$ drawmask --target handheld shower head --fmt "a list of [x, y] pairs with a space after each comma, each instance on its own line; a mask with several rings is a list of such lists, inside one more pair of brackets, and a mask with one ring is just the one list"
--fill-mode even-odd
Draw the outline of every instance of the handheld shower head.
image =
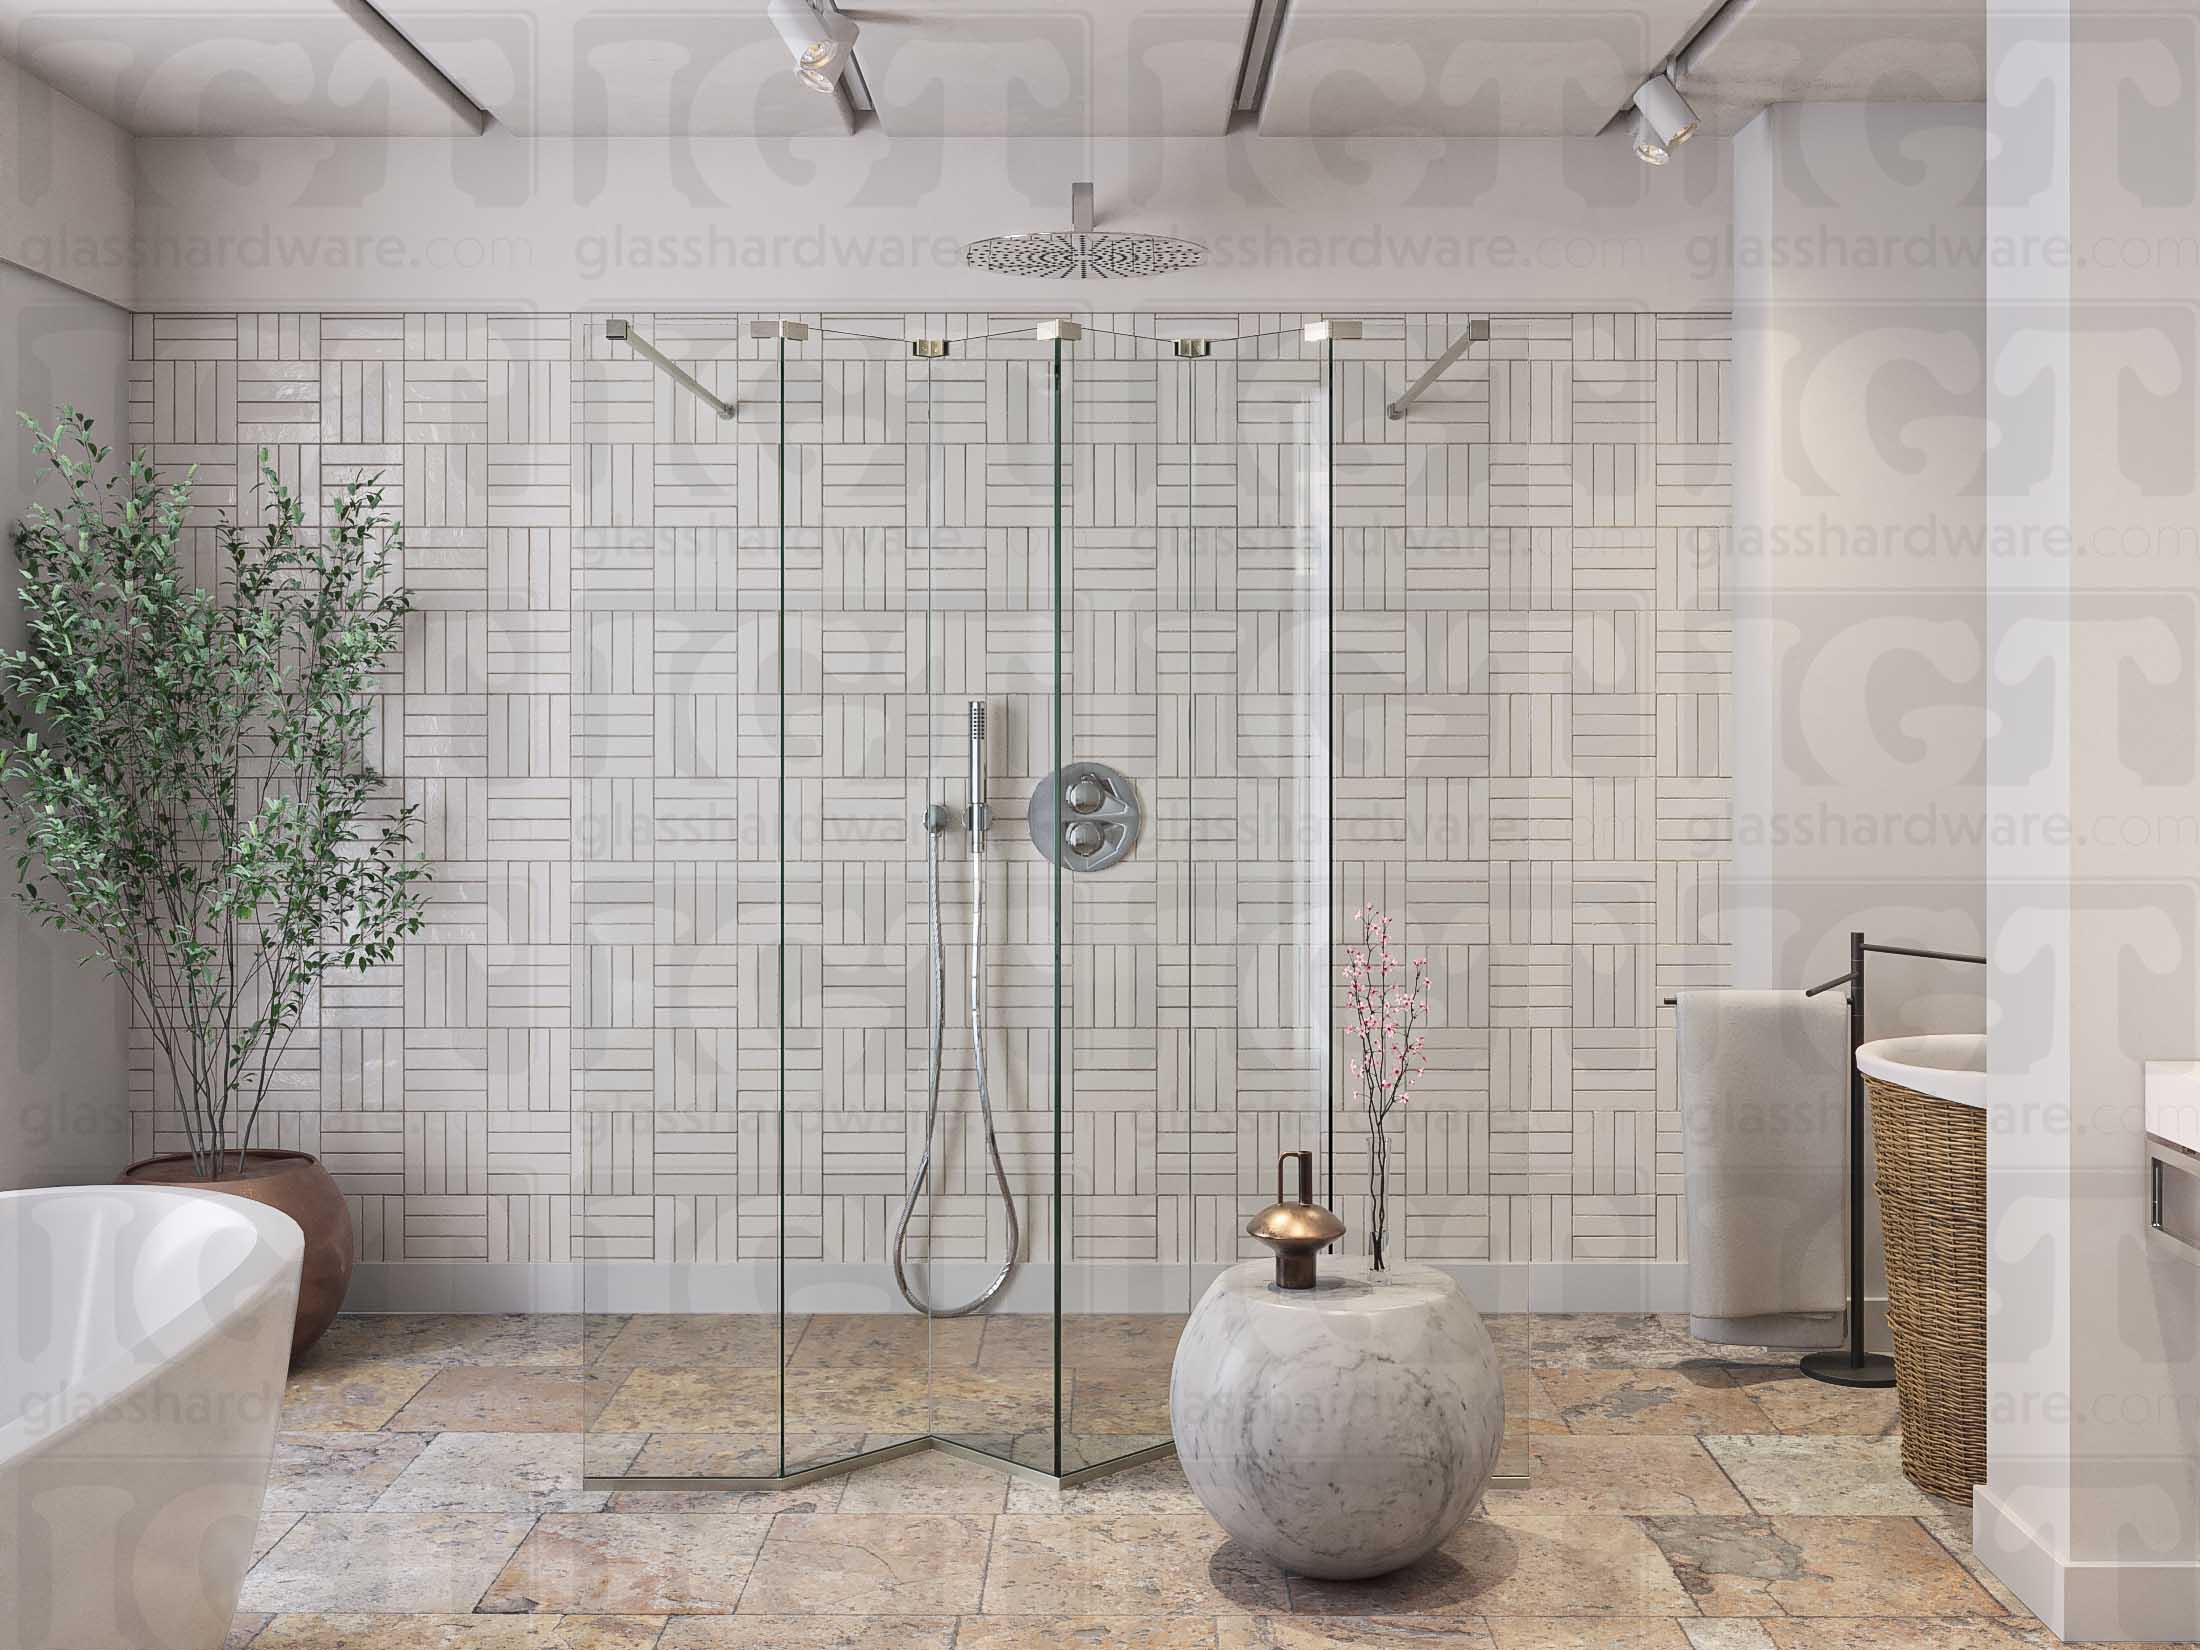
[[971, 700], [968, 705], [968, 739], [969, 769], [968, 776], [970, 840], [973, 854], [982, 852], [989, 819], [987, 804], [985, 745], [986, 706], [983, 700]]

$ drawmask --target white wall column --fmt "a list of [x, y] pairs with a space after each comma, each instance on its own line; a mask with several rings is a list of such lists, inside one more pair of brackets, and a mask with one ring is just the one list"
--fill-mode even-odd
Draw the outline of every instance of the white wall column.
[[[1770, 107], [1734, 141], [1735, 644], [1733, 983], [1750, 988], [1793, 988], [1843, 972], [1851, 928], [1888, 943], [1976, 952], [1983, 937], [1984, 587], [1982, 272], [1984, 137], [1976, 105], [1802, 104]], [[1874, 964], [1870, 1014], [1876, 1029], [1970, 1029], [1981, 1024], [1983, 982], [1957, 966], [1886, 959]]]
[[1992, 364], [1990, 926], [1995, 1014], [1991, 1031], [1989, 1481], [1975, 1509], [1978, 1551], [2052, 1628], [2070, 1640], [2200, 1640], [2200, 1269], [2149, 1251], [2141, 1063], [2200, 1053], [2195, 876], [2200, 870], [2200, 308], [2194, 282], [2200, 262], [2200, 68], [2189, 7], [1993, 0], [1990, 75], [1989, 358]]

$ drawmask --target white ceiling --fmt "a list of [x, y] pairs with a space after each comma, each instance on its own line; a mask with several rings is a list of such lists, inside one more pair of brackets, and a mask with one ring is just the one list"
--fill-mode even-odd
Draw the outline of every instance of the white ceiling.
[[1684, 87], [1710, 134], [1730, 135], [1772, 103], [1861, 101], [1975, 102], [1986, 96], [1986, 20], [1983, 0], [1907, 0], [1902, 4], [1836, 4], [1826, 0], [1757, 0], [1742, 22], [1716, 49]]
[[514, 130], [546, 134], [694, 135], [842, 133], [854, 125], [844, 101], [802, 87], [791, 71], [789, 52], [766, 14], [763, 0], [662, 0], [608, 5], [602, 0], [529, 0], [497, 9], [452, 6], [451, 0], [377, 0], [378, 8], [478, 104]]
[[1315, 0], [1292, 0], [1258, 128], [1265, 135], [1354, 136], [1388, 134], [1545, 137], [1595, 134], [1714, 4], [1716, 0], [1637, 0], [1634, 5], [1522, 4], [1517, 0]]
[[862, 23], [857, 52], [883, 126], [898, 133], [1043, 136], [1201, 135], [1222, 132], [1228, 121], [1252, 0], [905, 0], [874, 9], [848, 0], [846, 9]]
[[457, 135], [471, 130], [406, 64], [332, 0], [225, 0], [211, 5], [188, 0], [0, 0], [0, 50], [57, 89], [140, 135], [318, 134]]
[[[1551, 136], [1595, 134], [1714, 7], [1717, 0], [1541, 0], [1291, 0], [1257, 129], [1266, 136]], [[1043, 137], [1222, 133], [1228, 126], [1253, 0], [845, 0], [862, 31], [856, 52], [886, 133]], [[452, 135], [469, 129], [419, 76], [409, 54], [390, 49], [335, 0], [0, 0], [0, 51], [133, 132], [151, 135], [359, 134]], [[382, 12], [500, 124], [531, 133], [832, 135], [854, 129], [845, 103], [800, 88], [762, 0], [379, 0]], [[1976, 100], [1984, 96], [1984, 0], [1758, 0], [1685, 87], [1713, 132], [1731, 132], [1771, 101]]]

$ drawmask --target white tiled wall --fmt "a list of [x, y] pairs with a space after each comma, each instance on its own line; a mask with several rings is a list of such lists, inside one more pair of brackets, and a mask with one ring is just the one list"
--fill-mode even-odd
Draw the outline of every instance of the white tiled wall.
[[[790, 1256], [881, 1262], [925, 1102], [921, 807], [928, 739], [958, 801], [964, 699], [986, 697], [995, 717], [992, 1007], [996, 1099], [1035, 1254], [1048, 1247], [1047, 894], [1021, 815], [1048, 748], [1051, 421], [1042, 353], [1025, 335], [969, 345], [927, 368], [889, 338], [1014, 332], [986, 315], [829, 317], [788, 368], [787, 725], [772, 700], [779, 605], [775, 349], [736, 316], [636, 316], [635, 326], [744, 407], [723, 423], [577, 315], [143, 315], [136, 324], [131, 436], [165, 469], [199, 466], [198, 522], [233, 506], [256, 447], [307, 492], [378, 470], [403, 516], [416, 613], [386, 700], [378, 760], [421, 811], [436, 870], [427, 928], [396, 968], [332, 986], [284, 1060], [280, 1106], [262, 1141], [320, 1151], [351, 1195], [366, 1260], [753, 1260], [777, 1253], [778, 758], [787, 747]], [[1321, 893], [1304, 845], [1328, 856], [1339, 911], [1371, 899], [1400, 913], [1438, 974], [1434, 1067], [1400, 1133], [1407, 1252], [1445, 1261], [1680, 1259], [1679, 1144], [1662, 993], [1723, 978], [1729, 640], [1723, 581], [1729, 498], [1723, 316], [1512, 315], [1403, 422], [1382, 410], [1469, 317], [1376, 320], [1337, 353], [1333, 631], [1304, 578], [1315, 456], [1299, 439], [1322, 369], [1291, 316], [1093, 316], [1067, 376], [1071, 752], [1130, 772], [1154, 817], [1133, 861], [1074, 887], [1070, 1259], [1132, 1263], [1227, 1259], [1286, 1146], [1316, 1143], [1301, 934]], [[1001, 1223], [978, 1178], [966, 1044], [949, 1031], [951, 1132], [931, 1243], [945, 1257], [998, 1253]], [[1301, 693], [1333, 639], [1335, 833], [1302, 835], [1327, 736]], [[1338, 1199], [1354, 1225], [1363, 1158], [1341, 1095]], [[173, 1145], [139, 1048], [139, 1146]], [[1168, 355], [1167, 337], [1264, 335], [1191, 365]], [[956, 837], [945, 896], [951, 932], [968, 908]]]

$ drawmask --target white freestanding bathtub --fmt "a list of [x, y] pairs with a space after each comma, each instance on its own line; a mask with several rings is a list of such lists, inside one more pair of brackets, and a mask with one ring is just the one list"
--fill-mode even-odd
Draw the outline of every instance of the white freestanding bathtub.
[[301, 1229], [283, 1213], [223, 1194], [140, 1187], [89, 1187], [0, 1193], [0, 1650], [219, 1650], [234, 1608], [263, 1500], [286, 1371], [303, 1247]]

